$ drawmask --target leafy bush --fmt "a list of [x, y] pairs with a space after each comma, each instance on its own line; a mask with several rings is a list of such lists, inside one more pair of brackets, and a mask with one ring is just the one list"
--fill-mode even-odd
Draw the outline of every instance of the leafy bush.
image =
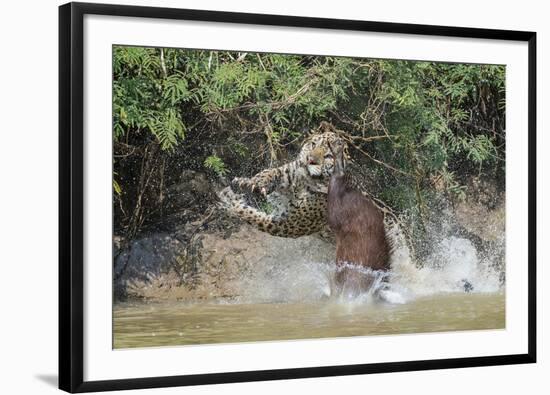
[[211, 155], [205, 159], [204, 164], [205, 168], [213, 170], [217, 175], [224, 177], [227, 173], [227, 170], [224, 163], [221, 158], [220, 158], [216, 155]]
[[412, 210], [420, 213], [433, 196], [444, 194], [453, 199], [465, 197], [465, 180], [471, 174], [486, 174], [504, 183], [505, 123], [505, 66], [269, 54], [116, 46], [113, 50], [113, 104], [114, 168], [116, 175], [115, 228], [133, 235], [146, 224], [162, 216], [163, 198], [166, 188], [177, 180], [179, 169], [191, 169], [220, 177], [250, 175], [260, 169], [279, 164], [294, 156], [306, 133], [326, 119], [345, 132], [354, 158], [371, 179], [373, 192], [396, 210]]

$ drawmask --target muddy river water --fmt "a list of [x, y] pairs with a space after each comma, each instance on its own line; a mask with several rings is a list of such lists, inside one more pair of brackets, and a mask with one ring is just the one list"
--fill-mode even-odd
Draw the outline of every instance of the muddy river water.
[[113, 310], [114, 326], [113, 348], [122, 348], [215, 343], [227, 343], [257, 341], [356, 336], [489, 329], [505, 328], [505, 292], [491, 293], [459, 293], [437, 294], [417, 298], [402, 304], [379, 302], [329, 300], [306, 303], [232, 303], [222, 302], [210, 303], [155, 302], [116, 303]]

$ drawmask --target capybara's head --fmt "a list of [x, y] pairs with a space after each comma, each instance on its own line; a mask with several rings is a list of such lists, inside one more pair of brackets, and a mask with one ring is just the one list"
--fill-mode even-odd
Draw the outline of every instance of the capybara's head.
[[333, 176], [343, 176], [345, 171], [346, 163], [346, 155], [345, 150], [346, 146], [344, 142], [340, 140], [338, 140], [328, 144], [333, 157], [333, 173], [332, 171]]

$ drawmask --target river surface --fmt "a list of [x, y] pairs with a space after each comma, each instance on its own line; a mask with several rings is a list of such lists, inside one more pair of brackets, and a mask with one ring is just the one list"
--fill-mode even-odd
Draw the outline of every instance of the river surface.
[[156, 302], [152, 303], [116, 303], [113, 310], [114, 326], [113, 348], [118, 348], [260, 341], [378, 335], [469, 330], [498, 329], [505, 327], [505, 292], [491, 293], [462, 293], [436, 294], [418, 298], [403, 304], [394, 304], [382, 302], [349, 302], [330, 300], [307, 303], [263, 303], [259, 304], [211, 303]]

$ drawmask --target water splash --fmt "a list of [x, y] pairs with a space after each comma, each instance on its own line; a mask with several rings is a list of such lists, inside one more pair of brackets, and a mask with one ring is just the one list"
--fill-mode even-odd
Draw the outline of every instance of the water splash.
[[397, 251], [392, 258], [391, 282], [395, 288], [400, 290], [408, 298], [431, 295], [441, 293], [464, 292], [472, 292], [479, 293], [500, 291], [503, 286], [501, 282], [501, 273], [490, 261], [481, 258], [474, 244], [468, 239], [452, 236], [443, 239], [434, 245], [430, 254], [418, 266], [413, 262], [406, 251]]
[[500, 271], [486, 258], [482, 257], [470, 240], [455, 236], [449, 236], [441, 239], [432, 246], [430, 254], [424, 258], [420, 264], [415, 264], [406, 248], [402, 246], [394, 252], [391, 258], [391, 270], [387, 272], [377, 272], [366, 268], [350, 267], [363, 275], [373, 277], [372, 287], [365, 292], [359, 293], [344, 286], [344, 292], [334, 295], [334, 279], [338, 269], [333, 262], [313, 262], [302, 259], [281, 259], [281, 265], [277, 266], [257, 264], [256, 270], [241, 277], [238, 281], [239, 296], [236, 302], [243, 303], [268, 303], [313, 302], [329, 299], [339, 303], [369, 303], [373, 301], [383, 301], [391, 303], [405, 303], [420, 297], [444, 293], [471, 292], [475, 293], [498, 292], [503, 288]]

